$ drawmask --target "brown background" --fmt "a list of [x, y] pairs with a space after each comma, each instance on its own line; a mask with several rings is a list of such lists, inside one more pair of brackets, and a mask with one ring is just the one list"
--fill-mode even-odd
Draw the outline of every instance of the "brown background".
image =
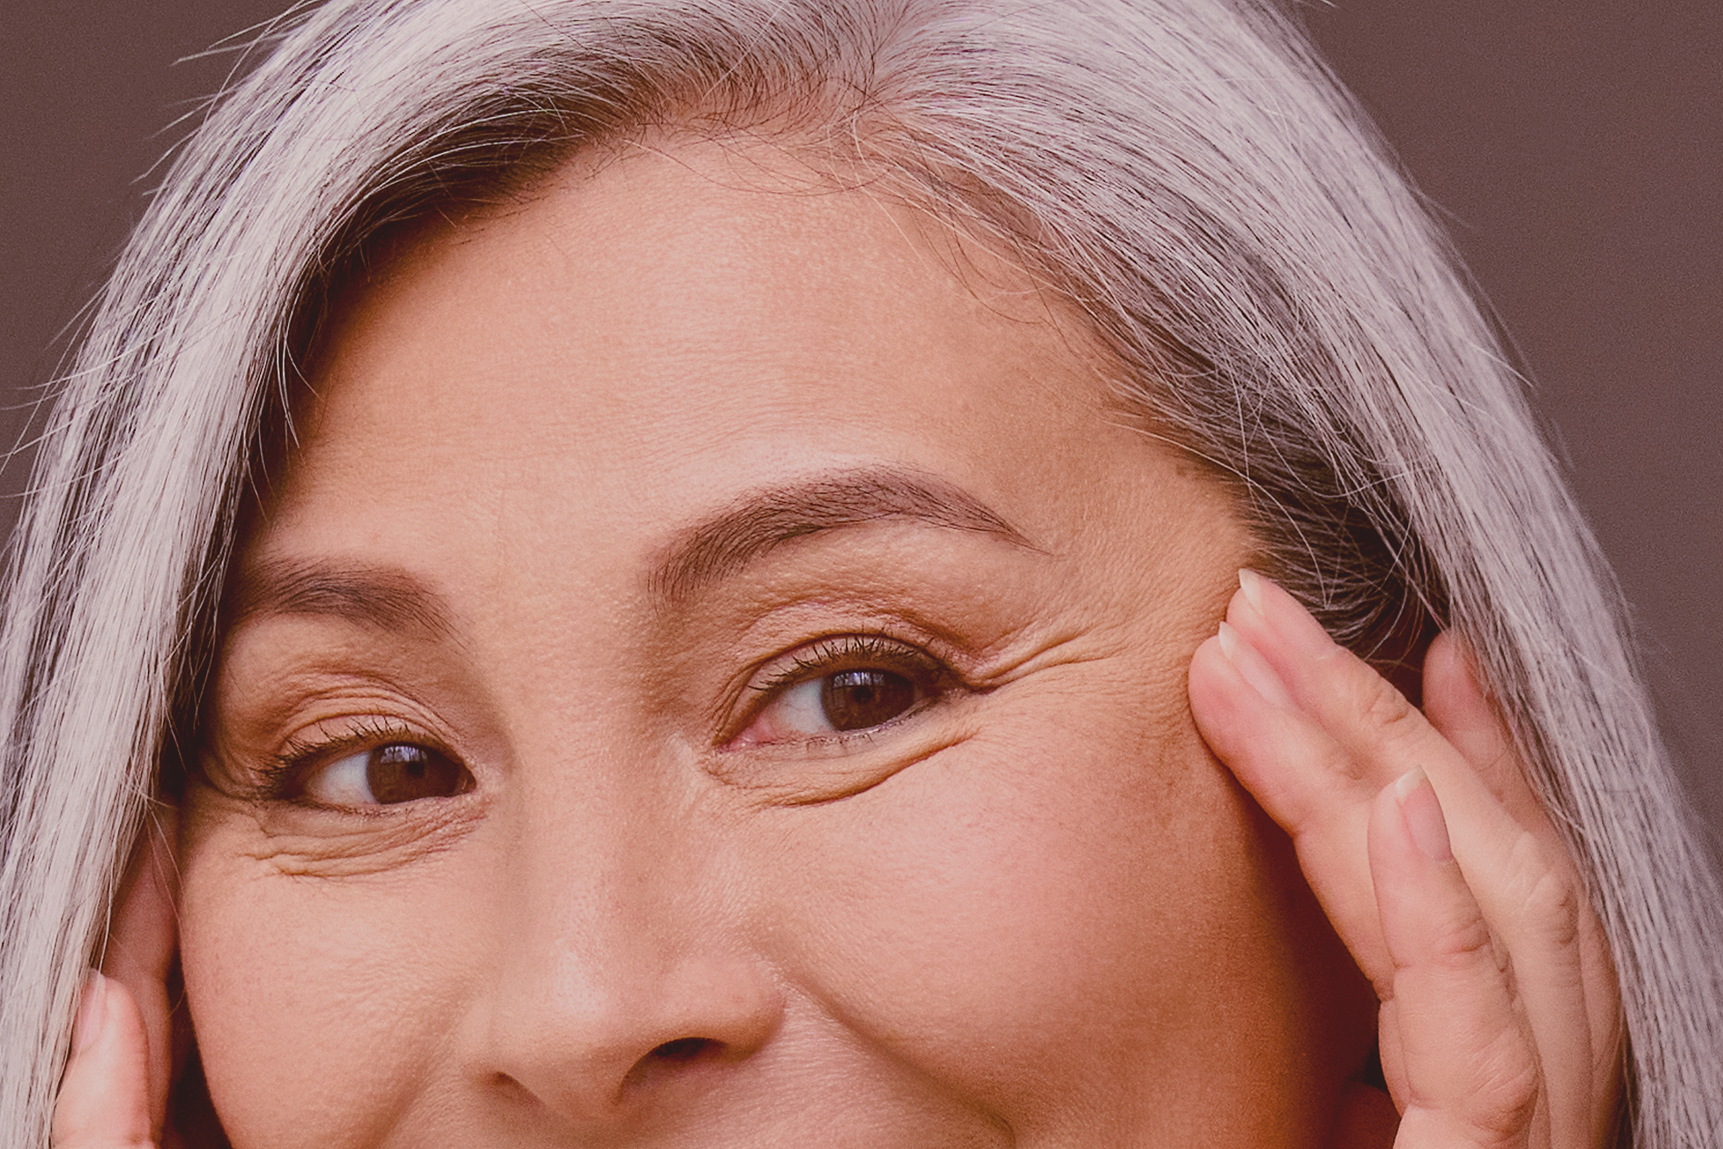
[[[1552, 435], [1632, 602], [1665, 722], [1711, 824], [1723, 831], [1723, 654], [1718, 650], [1723, 608], [1712, 581], [1723, 567], [1723, 446], [1723, 288], [1723, 1], [1683, 0], [1342, 0], [1301, 9], [1341, 75], [1369, 105], [1418, 183], [1444, 214], [1483, 289], [1516, 341]], [[14, 0], [0, 17], [0, 267], [1, 442], [25, 438], [30, 408], [66, 349], [62, 333], [94, 290], [144, 199], [150, 166], [184, 128], [169, 126], [221, 83], [232, 55], [176, 62], [273, 15], [285, 0]], [[9, 528], [28, 467], [23, 455], [0, 471], [0, 533]]]

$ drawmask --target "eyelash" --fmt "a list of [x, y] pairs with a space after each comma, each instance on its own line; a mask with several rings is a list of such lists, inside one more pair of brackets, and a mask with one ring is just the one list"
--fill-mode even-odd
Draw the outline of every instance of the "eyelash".
[[879, 633], [835, 635], [817, 639], [785, 655], [788, 662], [768, 672], [763, 680], [749, 683], [746, 689], [758, 695], [721, 741], [732, 744], [754, 724], [764, 710], [790, 688], [848, 669], [885, 669], [901, 672], [926, 690], [928, 698], [888, 723], [850, 732], [840, 732], [808, 740], [830, 745], [866, 739], [882, 728], [926, 709], [962, 686], [961, 681], [943, 660], [913, 644]]
[[[761, 679], [745, 687], [756, 696], [720, 741], [729, 745], [748, 730], [765, 710], [788, 689], [847, 669], [884, 669], [903, 674], [926, 692], [928, 698], [881, 726], [820, 736], [807, 741], [830, 745], [865, 740], [881, 729], [943, 700], [962, 684], [944, 661], [921, 648], [881, 633], [826, 636], [792, 651]], [[301, 791], [311, 772], [348, 754], [394, 743], [420, 745], [455, 759], [439, 742], [408, 726], [380, 717], [358, 718], [339, 735], [295, 735], [258, 767], [253, 797], [262, 802], [319, 805], [306, 799]]]
[[378, 717], [366, 717], [358, 720], [344, 732], [335, 736], [290, 737], [280, 751], [270, 756], [260, 767], [255, 796], [262, 801], [318, 805], [306, 801], [299, 791], [312, 769], [335, 762], [346, 754], [394, 743], [419, 745], [447, 754], [436, 741], [413, 729]]

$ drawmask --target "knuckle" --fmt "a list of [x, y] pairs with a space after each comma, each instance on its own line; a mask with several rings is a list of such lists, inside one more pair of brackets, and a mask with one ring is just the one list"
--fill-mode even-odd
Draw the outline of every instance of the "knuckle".
[[1541, 875], [1533, 884], [1526, 898], [1526, 918], [1535, 933], [1546, 945], [1563, 948], [1575, 946], [1580, 934], [1581, 900], [1574, 884], [1558, 871], [1550, 870]]
[[1392, 684], [1355, 656], [1348, 654], [1351, 707], [1363, 723], [1389, 737], [1412, 725], [1421, 717], [1413, 706]]
[[1368, 763], [1356, 756], [1344, 745], [1338, 742], [1331, 742], [1322, 746], [1317, 757], [1318, 767], [1326, 774], [1353, 782], [1359, 782], [1368, 776]]
[[1480, 777], [1492, 795], [1498, 802], [1507, 803], [1511, 792], [1515, 787], [1527, 788], [1525, 771], [1510, 736], [1500, 733], [1497, 743], [1474, 765]]
[[1334, 753], [1338, 761], [1332, 764], [1354, 779], [1370, 775], [1381, 760], [1414, 752], [1428, 729], [1420, 712], [1389, 682], [1352, 652], [1338, 648], [1331, 657], [1334, 661], [1325, 709], [1327, 726], [1337, 741]]
[[1484, 960], [1500, 972], [1505, 972], [1506, 949], [1497, 944], [1486, 922], [1479, 917], [1473, 916], [1452, 924], [1435, 937], [1428, 959], [1443, 969], [1459, 972], [1472, 968]]
[[1522, 830], [1509, 855], [1513, 872], [1512, 886], [1516, 891], [1520, 917], [1528, 936], [1538, 944], [1554, 948], [1567, 948], [1577, 945], [1582, 929], [1582, 918], [1588, 908], [1575, 876], [1565, 858], [1554, 855], [1549, 847], [1529, 831]]
[[1466, 1122], [1485, 1135], [1484, 1144], [1516, 1144], [1533, 1122], [1540, 1101], [1541, 1073], [1536, 1058], [1518, 1028], [1505, 1030], [1477, 1062], [1476, 1079], [1467, 1099]]
[[1475, 1047], [1459, 1076], [1437, 1072], [1435, 1081], [1410, 1079], [1406, 1119], [1422, 1118], [1421, 1124], [1441, 1129], [1438, 1144], [1463, 1145], [1473, 1149], [1524, 1149], [1543, 1100], [1542, 1075], [1537, 1058], [1517, 1026], [1507, 1028]]

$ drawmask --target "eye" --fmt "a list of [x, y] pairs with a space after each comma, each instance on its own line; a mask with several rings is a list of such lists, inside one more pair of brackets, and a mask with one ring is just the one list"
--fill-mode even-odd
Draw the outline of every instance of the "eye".
[[473, 781], [467, 770], [448, 756], [426, 747], [407, 743], [389, 743], [346, 754], [308, 772], [300, 787], [301, 795], [321, 805], [348, 807], [394, 805], [430, 798], [452, 797], [470, 790]]
[[823, 641], [792, 657], [790, 666], [769, 675], [761, 689], [768, 697], [736, 742], [746, 744], [807, 741], [869, 730], [886, 724], [941, 696], [948, 688], [949, 676], [935, 659], [914, 648], [872, 636], [854, 636]]

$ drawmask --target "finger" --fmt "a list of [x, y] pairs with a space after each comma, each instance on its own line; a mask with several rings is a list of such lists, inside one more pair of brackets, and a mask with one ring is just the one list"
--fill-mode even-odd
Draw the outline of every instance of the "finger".
[[1221, 632], [1197, 648], [1190, 667], [1189, 692], [1193, 715], [1207, 745], [1293, 841], [1300, 867], [1334, 928], [1367, 978], [1382, 992], [1391, 969], [1380, 935], [1380, 920], [1367, 859], [1367, 817], [1360, 815], [1370, 800], [1344, 772], [1343, 751], [1320, 727], [1296, 710], [1260, 654], [1224, 623]]
[[[1582, 900], [1577, 872], [1524, 778], [1507, 733], [1463, 660], [1453, 659], [1454, 647], [1439, 644], [1427, 694], [1460, 738], [1461, 750], [1363, 661], [1334, 644], [1303, 608], [1273, 583], [1246, 574], [1229, 619], [1237, 617], [1240, 633], [1261, 637], [1263, 658], [1294, 700], [1343, 748], [1338, 760], [1325, 756], [1332, 777], [1306, 799], [1330, 805], [1327, 832], [1349, 841], [1356, 836], [1334, 827], [1369, 815], [1376, 788], [1414, 765], [1425, 771], [1451, 817], [1455, 854], [1487, 921], [1514, 958], [1550, 1095], [1550, 1124], [1557, 1144], [1589, 1144], [1600, 1093], [1611, 1067], [1615, 982], [1598, 930], [1595, 944], [1581, 946], [1581, 921], [1592, 916]], [[1522, 811], [1517, 819], [1503, 797]]]
[[[1619, 984], [1600, 920], [1581, 895], [1576, 872], [1564, 865], [1565, 892], [1549, 891], [1545, 897], [1568, 896], [1572, 901], [1572, 944], [1560, 947], [1556, 969], [1541, 969], [1532, 958], [1516, 959], [1526, 976], [1528, 1001], [1541, 997], [1542, 987], [1580, 979], [1584, 992], [1568, 1001], [1581, 1007], [1589, 1032], [1590, 1073], [1581, 1075], [1576, 1066], [1587, 1050], [1575, 1044], [1559, 1055], [1552, 1047], [1560, 1030], [1577, 1024], [1578, 1009], [1563, 1022], [1559, 999], [1547, 1005], [1535, 1000], [1530, 1013], [1544, 1054], [1558, 1136], [1563, 1132], [1564, 1116], [1584, 1110], [1589, 1099], [1591, 1128], [1601, 1132], [1612, 1121], [1616, 1106], [1618, 1067], [1623, 1022], [1619, 1005]], [[1434, 642], [1426, 659], [1424, 682], [1425, 709], [1433, 726], [1461, 752], [1514, 820], [1536, 838], [1550, 856], [1566, 860], [1565, 846], [1518, 764], [1510, 731], [1479, 683], [1474, 665], [1455, 640], [1444, 634]], [[1560, 906], [1553, 916], [1560, 937], [1568, 932], [1567, 906]], [[1573, 1097], [1565, 1096], [1570, 1081], [1586, 1086]]]
[[1370, 864], [1376, 880], [1383, 934], [1394, 969], [1384, 1008], [1392, 1023], [1384, 1026], [1385, 1062], [1397, 1066], [1389, 1081], [1402, 1115], [1394, 1149], [1517, 1149], [1531, 1144], [1545, 1113], [1540, 1105], [1541, 1069], [1505, 952], [1497, 943], [1454, 858], [1438, 797], [1421, 771], [1412, 770], [1373, 801], [1369, 837]]
[[[1619, 1021], [1618, 991], [1599, 925], [1581, 896], [1577, 872], [1524, 780], [1507, 733], [1464, 663], [1441, 666], [1444, 650], [1437, 648], [1438, 675], [1426, 688], [1461, 735], [1461, 744], [1497, 775], [1491, 786], [1463, 753], [1366, 664], [1330, 641], [1315, 621], [1282, 590], [1245, 573], [1228, 615], [1238, 679], [1274, 683], [1261, 698], [1279, 691], [1276, 703], [1235, 703], [1228, 721], [1246, 731], [1215, 730], [1213, 688], [1222, 676], [1193, 662], [1192, 703], [1204, 736], [1270, 813], [1293, 837], [1307, 876], [1361, 967], [1379, 988], [1388, 969], [1377, 922], [1361, 922], [1358, 906], [1374, 885], [1359, 844], [1379, 787], [1413, 765], [1425, 770], [1450, 813], [1455, 853], [1485, 916], [1522, 969], [1527, 1007], [1550, 1075], [1555, 1129], [1574, 1144], [1590, 1143], [1590, 1130], [1610, 1112]], [[1532, 812], [1524, 825], [1495, 794], [1498, 788]]]
[[1229, 603], [1227, 621], [1247, 643], [1261, 654], [1299, 712], [1308, 716], [1341, 745], [1344, 754], [1330, 766], [1355, 784], [1353, 789], [1366, 808], [1383, 787], [1401, 776], [1406, 766], [1384, 760], [1384, 750], [1401, 756], [1437, 752], [1463, 764], [1464, 759], [1435, 732], [1404, 696], [1362, 659], [1336, 643], [1301, 604], [1277, 584], [1246, 569], [1239, 574], [1240, 589]]
[[[1426, 689], [1461, 741], [1459, 747], [1361, 659], [1334, 643], [1296, 600], [1270, 581], [1245, 570], [1240, 575], [1241, 589], [1229, 606], [1228, 622], [1248, 645], [1260, 654], [1295, 706], [1340, 746], [1342, 754], [1326, 761], [1331, 778], [1283, 781], [1286, 786], [1321, 784], [1321, 793], [1299, 795], [1295, 805], [1332, 801], [1340, 789], [1352, 795], [1351, 816], [1363, 816], [1376, 792], [1414, 765], [1425, 770], [1448, 811], [1462, 868], [1487, 858], [1506, 867], [1522, 831], [1530, 830], [1548, 850], [1548, 864], [1572, 868], [1527, 785], [1507, 735], [1465, 665], [1451, 657], [1454, 647], [1446, 640], [1435, 645], [1435, 676]], [[1514, 817], [1508, 802], [1527, 813], [1524, 823]], [[1493, 910], [1486, 890], [1479, 890], [1487, 915]]]
[[1475, 669], [1459, 641], [1445, 632], [1433, 640], [1425, 658], [1423, 678], [1423, 710], [1430, 723], [1465, 758], [1490, 792], [1520, 825], [1553, 835], [1554, 829], [1519, 765], [1510, 732], [1480, 685]]
[[172, 1075], [171, 1040], [171, 1007], [166, 986], [177, 949], [176, 872], [172, 848], [176, 826], [175, 810], [158, 807], [147, 820], [121, 887], [102, 957], [102, 973], [125, 988], [142, 1016], [146, 1038], [150, 1135], [160, 1138]]
[[93, 970], [84, 988], [74, 1029], [73, 1048], [56, 1102], [51, 1135], [52, 1149], [144, 1149], [152, 1144], [145, 1030], [141, 1013], [125, 987]]

